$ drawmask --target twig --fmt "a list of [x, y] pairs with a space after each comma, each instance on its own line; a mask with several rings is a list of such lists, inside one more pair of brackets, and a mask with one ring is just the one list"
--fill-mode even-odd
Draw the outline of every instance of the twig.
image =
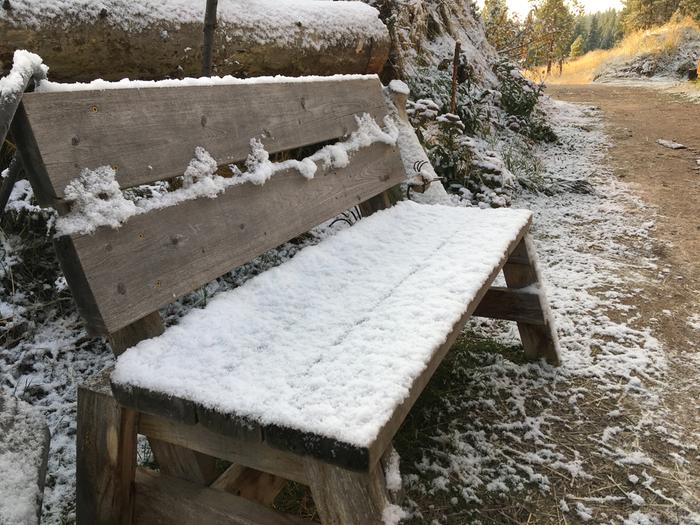
[[202, 62], [202, 76], [211, 76], [212, 70], [214, 36], [217, 25], [217, 12], [218, 0], [206, 0], [206, 6], [204, 24], [204, 34]]
[[456, 101], [457, 87], [458, 73], [459, 61], [461, 46], [461, 44], [458, 40], [455, 44], [455, 48], [453, 62], [452, 80], [451, 91], [451, 99], [450, 112], [454, 114], [456, 113]]

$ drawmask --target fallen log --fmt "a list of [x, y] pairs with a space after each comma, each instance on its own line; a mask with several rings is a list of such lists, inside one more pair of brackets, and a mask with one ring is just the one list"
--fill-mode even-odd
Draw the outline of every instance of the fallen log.
[[[40, 55], [51, 68], [51, 79], [61, 81], [84, 81], [100, 78], [118, 80], [125, 77], [150, 80], [171, 77], [199, 76], [201, 72], [205, 0], [164, 0], [157, 2], [140, 2], [136, 0], [104, 0], [100, 2], [85, 0], [3, 0], [0, 9], [0, 63], [4, 73], [10, 68], [14, 49], [27, 49]], [[326, 0], [228, 0], [219, 2], [218, 21], [214, 44], [214, 73], [220, 75], [252, 76], [267, 75], [301, 75], [347, 73], [379, 73], [388, 57], [390, 46], [389, 34], [374, 8], [361, 2], [338, 2]]]

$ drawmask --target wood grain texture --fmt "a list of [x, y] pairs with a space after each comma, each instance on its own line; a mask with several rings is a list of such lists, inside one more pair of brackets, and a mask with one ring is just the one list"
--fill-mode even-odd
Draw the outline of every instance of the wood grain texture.
[[114, 332], [238, 266], [302, 233], [343, 211], [401, 182], [405, 176], [397, 150], [384, 144], [375, 144], [358, 152], [346, 168], [327, 171], [321, 170], [309, 181], [294, 170], [277, 174], [264, 185], [243, 184], [232, 187], [215, 199], [203, 198], [133, 217], [117, 230], [102, 228], [92, 235], [76, 236], [62, 241], [77, 257], [77, 262], [69, 255], [68, 260], [76, 267], [74, 273], [62, 257], [69, 285], [86, 278], [87, 283], [75, 297], [93, 333]]
[[381, 468], [377, 468], [368, 473], [354, 472], [311, 459], [306, 459], [305, 464], [309, 484], [317, 511], [324, 525], [378, 525], [383, 524], [382, 515], [384, 508], [389, 501], [385, 485], [384, 476]]
[[544, 325], [545, 322], [538, 294], [516, 289], [511, 289], [504, 287], [491, 287], [477, 307], [474, 313], [475, 316], [514, 321], [520, 322], [532, 325]]
[[109, 334], [108, 338], [112, 351], [115, 356], [119, 356], [126, 350], [143, 340], [159, 336], [164, 332], [165, 327], [159, 312], [155, 311], [117, 331]]
[[304, 484], [307, 482], [301, 457], [289, 452], [274, 448], [263, 442], [260, 434], [255, 440], [250, 436], [241, 437], [221, 434], [210, 430], [199, 424], [190, 425], [153, 415], [141, 414], [139, 421], [139, 432], [147, 436], [194, 450], [241, 465]]
[[77, 477], [76, 500], [76, 520], [78, 525], [131, 525], [133, 502], [133, 488], [132, 483], [136, 466], [136, 431], [138, 414], [130, 409], [122, 408], [111, 395], [103, 372], [91, 382], [81, 386], [78, 393], [77, 438], [77, 450], [76, 473]]
[[271, 506], [280, 492], [288, 482], [286, 479], [271, 474], [235, 464], [233, 464], [214, 481], [210, 486], [211, 488], [227, 492], [266, 505]]
[[[558, 353], [555, 328], [550, 324], [551, 317], [545, 314], [549, 308], [544, 290], [540, 285], [538, 298], [540, 311], [544, 322], [540, 325], [524, 322], [518, 322], [518, 329], [526, 356], [533, 359], [545, 358], [549, 364], [557, 367], [560, 363], [560, 357]], [[517, 262], [508, 262], [503, 269], [505, 279], [509, 288], [523, 288], [535, 284], [541, 284], [534, 245], [528, 235], [527, 236], [522, 239], [513, 252], [512, 256]], [[521, 264], [524, 259], [529, 264]]]
[[280, 513], [252, 501], [217, 490], [200, 486], [146, 469], [140, 468], [136, 471], [135, 484], [135, 502], [134, 525], [190, 525], [194, 524], [239, 525], [311, 525], [309, 521]]
[[67, 184], [78, 176], [82, 170], [107, 165], [115, 167], [120, 187], [125, 188], [182, 175], [193, 157], [196, 146], [204, 147], [221, 166], [247, 158], [252, 137], [262, 138], [268, 152], [277, 152], [339, 138], [357, 129], [356, 116], [367, 112], [380, 121], [388, 113], [378, 78], [335, 81], [300, 82], [68, 92], [26, 94], [23, 104], [28, 118], [28, 124], [40, 151], [46, 171], [36, 175], [49, 177], [41, 184], [55, 197], [62, 198]]

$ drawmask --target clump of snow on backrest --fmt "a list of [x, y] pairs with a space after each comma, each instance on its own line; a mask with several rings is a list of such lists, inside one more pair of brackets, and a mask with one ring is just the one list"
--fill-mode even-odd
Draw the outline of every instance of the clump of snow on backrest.
[[65, 216], [59, 218], [57, 222], [57, 234], [62, 235], [76, 232], [87, 233], [93, 233], [98, 226], [108, 226], [116, 229], [126, 220], [137, 213], [137, 208], [134, 202], [127, 200], [121, 191], [116, 180], [116, 174], [113, 168], [109, 166], [102, 166], [92, 170], [83, 170], [79, 178], [70, 182], [64, 190], [65, 198], [73, 203], [73, 211]]
[[210, 179], [215, 175], [218, 168], [216, 160], [202, 147], [199, 146], [195, 148], [195, 156], [190, 162], [183, 175], [183, 188], [189, 188], [198, 183], [205, 182]]
[[64, 191], [65, 197], [71, 204], [71, 212], [56, 221], [56, 235], [89, 234], [102, 226], [117, 228], [130, 217], [158, 209], [173, 206], [185, 201], [203, 197], [215, 198], [229, 187], [249, 182], [261, 186], [278, 172], [294, 169], [307, 179], [313, 179], [319, 164], [325, 168], [342, 168], [349, 164], [351, 156], [358, 151], [375, 143], [395, 145], [399, 136], [399, 130], [391, 117], [384, 118], [385, 130], [368, 114], [356, 117], [358, 128], [345, 140], [322, 148], [315, 153], [301, 160], [289, 160], [282, 162], [273, 162], [259, 137], [250, 140], [250, 152], [245, 162], [245, 173], [235, 166], [230, 167], [234, 177], [226, 178], [217, 174], [218, 163], [202, 146], [195, 147], [194, 156], [182, 176], [182, 187], [173, 191], [159, 192], [150, 198], [128, 199], [119, 187], [114, 169], [109, 166], [102, 166], [94, 170], [84, 170], [78, 179], [71, 181]]

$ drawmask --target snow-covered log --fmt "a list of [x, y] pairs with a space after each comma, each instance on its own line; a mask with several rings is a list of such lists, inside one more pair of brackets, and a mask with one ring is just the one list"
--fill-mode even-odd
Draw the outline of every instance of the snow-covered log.
[[[124, 78], [157, 79], [165, 77], [199, 76], [201, 69], [205, 0], [165, 0], [155, 1], [121, 0], [5, 0], [0, 8], [0, 64], [4, 71], [9, 70], [14, 49], [27, 49], [40, 55], [50, 67], [53, 80], [85, 81], [99, 77], [111, 80]], [[338, 2], [327, 0], [220, 0], [214, 51], [215, 74], [223, 75], [253, 76], [276, 74], [292, 75], [379, 72], [388, 58], [390, 45], [389, 34], [376, 9], [361, 2]]]

